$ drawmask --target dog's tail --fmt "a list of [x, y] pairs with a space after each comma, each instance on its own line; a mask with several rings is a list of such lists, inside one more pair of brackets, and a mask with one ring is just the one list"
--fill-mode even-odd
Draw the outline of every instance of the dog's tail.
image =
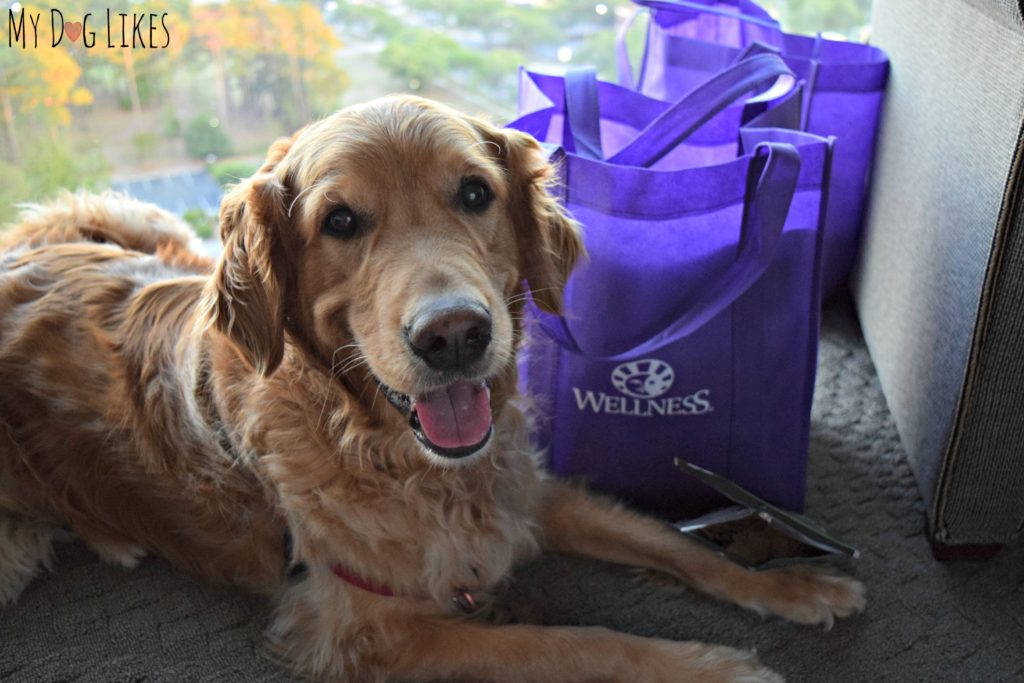
[[0, 233], [0, 251], [64, 243], [83, 242], [111, 243], [126, 249], [152, 254], [173, 252], [182, 253], [188, 252], [195, 235], [188, 225], [172, 214], [154, 205], [111, 191], [100, 194], [64, 192], [50, 203], [25, 205], [18, 220], [6, 231]]

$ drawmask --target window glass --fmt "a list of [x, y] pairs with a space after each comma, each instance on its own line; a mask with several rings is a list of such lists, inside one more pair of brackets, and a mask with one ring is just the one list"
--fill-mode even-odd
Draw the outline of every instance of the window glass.
[[[271, 140], [340, 107], [391, 92], [414, 92], [503, 122], [514, 116], [518, 66], [549, 70], [584, 64], [595, 65], [604, 78], [615, 79], [615, 35], [637, 6], [612, 0], [424, 0], [228, 1], [146, 0], [97, 6], [81, 0], [65, 0], [58, 4], [4, 3], [0, 39], [0, 223], [13, 221], [19, 203], [43, 200], [62, 189], [110, 187], [155, 202], [185, 217], [201, 235], [212, 235], [222, 187], [252, 173]], [[765, 0], [761, 4], [789, 30], [800, 32], [826, 31], [829, 38], [861, 39], [865, 34], [870, 0]], [[643, 49], [643, 16], [627, 35], [633, 58]]]

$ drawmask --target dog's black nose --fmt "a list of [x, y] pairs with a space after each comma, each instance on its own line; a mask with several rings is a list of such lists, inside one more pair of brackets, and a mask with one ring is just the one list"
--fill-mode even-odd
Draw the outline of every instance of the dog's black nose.
[[486, 308], [473, 300], [445, 298], [430, 303], [418, 311], [407, 328], [408, 341], [413, 352], [425, 361], [431, 369], [448, 371], [461, 370], [470, 366], [483, 355], [491, 339], [491, 318]]

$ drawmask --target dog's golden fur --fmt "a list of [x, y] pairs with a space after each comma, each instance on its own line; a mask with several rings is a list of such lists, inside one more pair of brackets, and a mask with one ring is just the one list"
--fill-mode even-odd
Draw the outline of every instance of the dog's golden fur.
[[[525, 279], [540, 306], [556, 312], [565, 280], [582, 250], [577, 229], [547, 192], [550, 170], [536, 142], [422, 100], [397, 97], [345, 110], [275, 144], [259, 172], [229, 192], [220, 211], [223, 254], [214, 264], [189, 249], [190, 231], [164, 211], [115, 195], [65, 195], [49, 206], [29, 208], [0, 244], [0, 602], [13, 599], [48, 557], [50, 541], [61, 528], [71, 531], [108, 560], [132, 567], [147, 552], [196, 574], [274, 596], [277, 606], [269, 637], [296, 669], [313, 678], [334, 680], [643, 681], [774, 681], [780, 679], [745, 653], [714, 646], [640, 638], [601, 629], [490, 624], [458, 614], [449, 599], [457, 586], [480, 596], [503, 579], [514, 564], [547, 549], [656, 569], [727, 601], [808, 624], [824, 624], [863, 608], [863, 587], [844, 576], [798, 569], [750, 573], [654, 521], [554, 481], [539, 470], [514, 389]], [[493, 319], [492, 338], [478, 375], [490, 381], [494, 437], [463, 466], [448, 466], [417, 443], [407, 419], [381, 396], [380, 383], [409, 395], [429, 390], [437, 380], [408, 350], [402, 327], [424, 296], [455, 290], [485, 304]], [[320, 232], [325, 215], [344, 203], [367, 225], [358, 239], [339, 240]], [[495, 197], [486, 212], [465, 212], [452, 199], [466, 176], [485, 182]], [[377, 595], [333, 575], [336, 563], [391, 589], [396, 597]], [[303, 579], [288, 581], [283, 541], [287, 529], [294, 540], [294, 558], [309, 567]]]

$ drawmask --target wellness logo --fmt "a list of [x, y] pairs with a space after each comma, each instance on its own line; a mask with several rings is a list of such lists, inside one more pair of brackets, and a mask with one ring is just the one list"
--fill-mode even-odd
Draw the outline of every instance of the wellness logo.
[[91, 12], [85, 14], [80, 21], [71, 21], [60, 9], [50, 9], [48, 13], [41, 11], [30, 11], [16, 3], [8, 11], [8, 47], [37, 48], [41, 45], [54, 48], [66, 41], [77, 43], [81, 38], [81, 45], [88, 49], [165, 49], [170, 45], [171, 37], [167, 24], [168, 13], [121, 12], [107, 8], [104, 13], [95, 15]]
[[674, 368], [660, 360], [651, 358], [619, 364], [611, 373], [612, 386], [623, 396], [619, 396], [572, 387], [578, 410], [585, 412], [643, 417], [662, 416], [693, 416], [700, 415], [713, 411], [709, 389], [702, 389], [688, 395], [665, 396], [672, 388], [675, 378]]

